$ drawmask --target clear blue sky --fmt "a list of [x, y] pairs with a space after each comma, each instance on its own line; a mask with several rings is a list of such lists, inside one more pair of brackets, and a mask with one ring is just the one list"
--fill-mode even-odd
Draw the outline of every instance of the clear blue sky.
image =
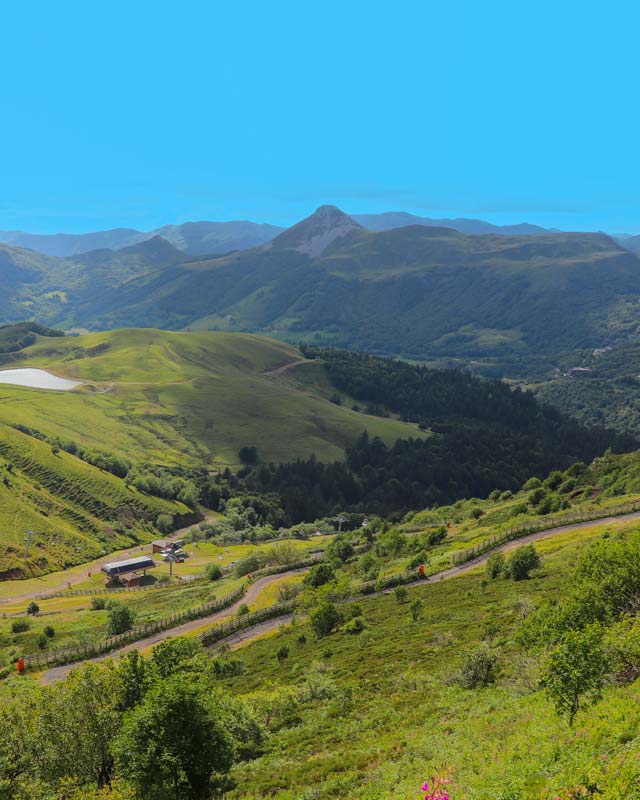
[[525, 220], [564, 228], [640, 232], [640, 153], [637, 100], [639, 4], [630, 0], [457, 0], [352, 0], [308, 2], [222, 0], [58, 2], [5, 2], [0, 13], [0, 227], [40, 232], [92, 230], [115, 226], [151, 227], [194, 219], [249, 219], [289, 224], [327, 201], [350, 211], [407, 210], [430, 216], [479, 216], [499, 223]]

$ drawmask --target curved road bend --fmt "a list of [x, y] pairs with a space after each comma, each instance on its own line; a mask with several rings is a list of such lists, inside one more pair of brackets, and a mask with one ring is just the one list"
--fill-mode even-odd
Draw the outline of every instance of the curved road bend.
[[[640, 512], [633, 512], [629, 514], [603, 518], [570, 525], [545, 529], [497, 546], [473, 559], [429, 576], [427, 580], [422, 579], [405, 585], [409, 588], [449, 579], [467, 573], [486, 562], [491, 554], [497, 550], [507, 552], [517, 547], [543, 539], [555, 536], [561, 533], [590, 528], [613, 523], [620, 523], [640, 518]], [[215, 643], [212, 647], [217, 647], [224, 642], [228, 644], [232, 650], [241, 647], [262, 635], [277, 629], [280, 625], [289, 623], [292, 619], [292, 615], [288, 614], [281, 617], [274, 618], [239, 631]], [[389, 588], [359, 598], [355, 598], [353, 602], [392, 593], [395, 588]]]
[[[640, 518], [640, 512], [633, 512], [629, 514], [609, 517], [542, 530], [497, 546], [469, 561], [428, 576], [428, 581], [420, 580], [406, 585], [410, 587], [446, 580], [466, 573], [485, 563], [491, 554], [497, 550], [507, 552], [519, 546], [555, 536], [565, 532], [587, 529], [608, 524], [618, 524]], [[260, 579], [251, 585], [244, 597], [228, 608], [215, 614], [163, 631], [92, 660], [96, 661], [116, 656], [133, 649], [143, 649], [172, 636], [177, 636], [195, 629], [208, 622], [214, 622], [231, 614], [243, 603], [248, 604], [256, 598], [264, 587], [275, 580], [305, 572], [304, 568]], [[216, 643], [216, 647], [226, 641], [232, 648], [239, 647], [260, 635], [278, 628], [284, 622], [291, 619], [291, 614], [266, 621], [238, 632]], [[42, 681], [45, 685], [64, 678], [77, 664], [70, 664], [53, 668], [44, 673]], [[366, 596], [371, 597], [390, 593], [394, 589], [387, 589]]]
[[[210, 623], [225, 619], [234, 614], [242, 604], [249, 604], [255, 601], [263, 590], [271, 584], [284, 578], [295, 576], [304, 572], [306, 568], [302, 568], [260, 578], [249, 586], [244, 596], [230, 606], [208, 616], [199, 618], [169, 629], [161, 631], [100, 656], [86, 660], [94, 662], [118, 656], [132, 650], [142, 650], [159, 643], [168, 638], [183, 635]], [[48, 669], [43, 675], [41, 683], [45, 685], [55, 682], [65, 677], [75, 667], [84, 662], [77, 662], [65, 665]]]

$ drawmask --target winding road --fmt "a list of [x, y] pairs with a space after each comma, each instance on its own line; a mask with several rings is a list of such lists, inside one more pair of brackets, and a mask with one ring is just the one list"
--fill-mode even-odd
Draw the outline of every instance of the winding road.
[[[409, 588], [450, 579], [467, 573], [485, 563], [494, 551], [508, 552], [517, 547], [561, 534], [605, 525], [620, 524], [640, 519], [640, 512], [633, 512], [628, 514], [608, 517], [538, 531], [497, 546], [471, 560], [459, 565], [451, 567], [429, 576], [427, 580], [422, 579], [405, 585]], [[208, 617], [203, 618], [163, 631], [92, 660], [96, 661], [112, 658], [133, 649], [144, 649], [160, 642], [167, 638], [190, 632], [208, 623], [214, 623], [230, 616], [244, 603], [248, 604], [256, 599], [265, 587], [277, 580], [302, 573], [306, 569], [298, 569], [259, 579], [249, 587], [244, 597], [231, 606]], [[234, 649], [238, 648], [260, 636], [278, 629], [281, 625], [291, 621], [293, 615], [287, 614], [280, 617], [265, 621], [235, 633], [215, 643], [214, 647], [218, 647], [224, 642]], [[46, 685], [62, 679], [78, 664], [69, 664], [47, 670], [42, 677], [42, 684]], [[391, 593], [395, 589], [389, 588], [366, 596], [357, 600]]]
[[[193, 620], [178, 626], [158, 632], [148, 637], [136, 641], [105, 654], [89, 660], [95, 662], [118, 656], [132, 650], [143, 650], [156, 644], [170, 637], [180, 636], [198, 629], [208, 624], [215, 623], [234, 615], [243, 604], [248, 605], [256, 600], [262, 591], [271, 584], [277, 581], [303, 573], [306, 568], [302, 568], [263, 577], [250, 584], [243, 597], [230, 606], [208, 616]], [[41, 683], [45, 685], [55, 682], [65, 677], [79, 663], [72, 663], [49, 669], [43, 675]]]

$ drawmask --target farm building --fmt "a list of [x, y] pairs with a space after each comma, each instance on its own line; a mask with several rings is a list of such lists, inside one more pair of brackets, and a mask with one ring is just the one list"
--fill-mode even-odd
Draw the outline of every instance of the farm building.
[[[138, 583], [141, 578], [137, 573], [141, 571], [143, 576], [146, 574], [146, 570], [155, 567], [155, 563], [150, 556], [142, 556], [118, 562], [104, 564], [101, 569], [108, 577], [112, 581], [124, 581], [121, 577], [132, 573], [136, 573], [135, 577]], [[127, 579], [128, 585], [137, 585], [131, 582], [131, 579]]]

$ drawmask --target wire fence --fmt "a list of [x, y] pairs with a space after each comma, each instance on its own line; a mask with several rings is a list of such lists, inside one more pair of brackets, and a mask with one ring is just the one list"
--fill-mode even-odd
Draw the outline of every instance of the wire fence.
[[199, 635], [199, 638], [203, 645], [209, 646], [243, 629], [248, 628], [265, 621], [285, 615], [294, 611], [296, 607], [296, 599], [280, 602], [264, 608], [226, 621], [215, 626]]
[[25, 668], [38, 668], [56, 666], [97, 657], [111, 651], [190, 621], [198, 619], [228, 608], [242, 598], [248, 587], [244, 584], [224, 598], [167, 617], [138, 625], [121, 634], [112, 636], [98, 642], [76, 645], [56, 650], [32, 654], [24, 657]]
[[590, 521], [600, 520], [632, 513], [640, 510], [640, 501], [639, 501], [605, 509], [593, 509], [555, 516], [542, 518], [538, 521], [531, 520], [521, 525], [512, 527], [485, 539], [472, 547], [454, 553], [452, 557], [453, 566], [467, 562], [493, 549], [501, 544], [524, 537], [530, 534]]

